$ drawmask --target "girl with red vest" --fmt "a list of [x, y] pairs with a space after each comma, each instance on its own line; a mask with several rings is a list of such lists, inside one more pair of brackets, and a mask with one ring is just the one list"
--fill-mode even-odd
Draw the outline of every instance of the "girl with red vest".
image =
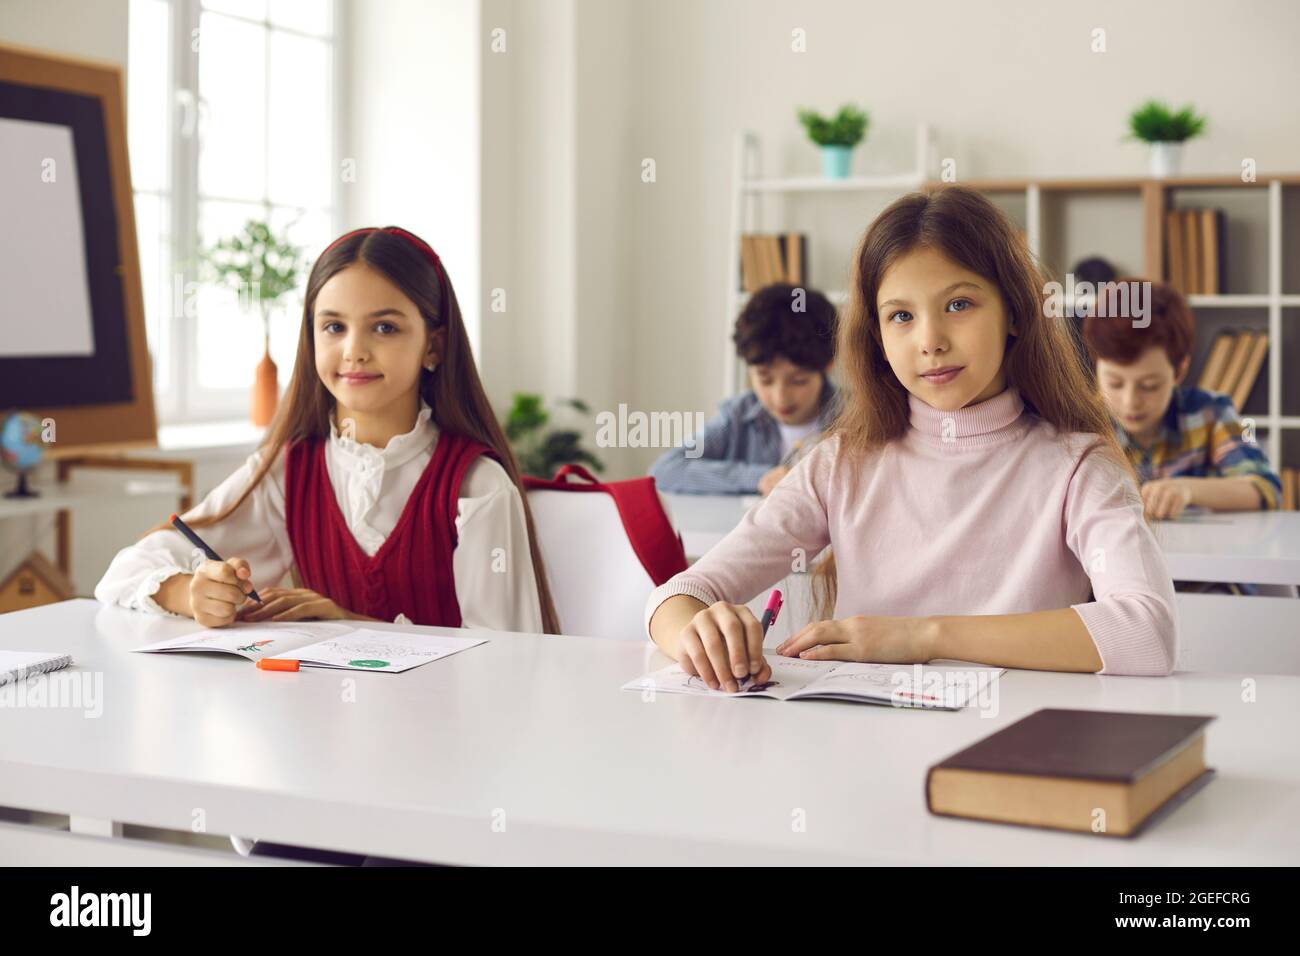
[[[205, 561], [176, 530], [163, 525], [117, 555], [94, 592], [101, 601], [156, 613], [189, 616], [209, 628], [242, 622], [348, 619], [559, 633], [517, 466], [479, 380], [454, 292], [437, 254], [418, 237], [397, 227], [356, 229], [335, 240], [318, 258], [308, 280], [297, 356], [287, 394], [258, 451], [184, 517], [226, 561]], [[263, 603], [246, 598], [255, 586]], [[290, 573], [296, 586], [277, 586]]]

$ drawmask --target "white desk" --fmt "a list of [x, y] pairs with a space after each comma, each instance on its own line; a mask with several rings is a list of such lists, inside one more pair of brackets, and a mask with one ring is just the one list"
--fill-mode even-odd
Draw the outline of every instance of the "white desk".
[[757, 495], [698, 495], [673, 493], [663, 495], [667, 502], [675, 526], [680, 530], [688, 559], [695, 560], [707, 552], [738, 524], [750, 507], [763, 499]]
[[[1184, 520], [1154, 522], [1152, 527], [1175, 580], [1287, 585], [1300, 584], [1300, 512], [1242, 512], [1193, 515]], [[666, 494], [689, 559], [697, 559], [718, 543], [761, 498], [754, 496], [737, 496]]]
[[1173, 578], [1177, 580], [1228, 582], [1281, 585], [1300, 585], [1300, 512], [1275, 512], [1197, 514], [1178, 520], [1153, 523], [1153, 531], [1165, 555]]
[[[1300, 678], [1256, 676], [1256, 702], [1243, 704], [1241, 676], [1209, 673], [1147, 679], [1009, 671], [1000, 682], [1000, 713], [990, 720], [977, 711], [923, 712], [839, 703], [712, 700], [659, 694], [652, 702], [618, 687], [665, 660], [647, 645], [614, 640], [495, 634], [488, 644], [403, 675], [329, 672], [270, 673], [232, 656], [129, 655], [126, 649], [194, 627], [80, 600], [0, 617], [0, 648], [71, 650], [81, 669], [103, 673], [103, 713], [93, 720], [72, 709], [0, 710], [0, 805], [189, 831], [196, 808], [205, 811], [208, 831], [390, 856], [476, 864], [644, 864], [981, 863], [1127, 865], [1300, 864]], [[1220, 777], [1150, 831], [1131, 841], [934, 817], [925, 810], [922, 784], [927, 766], [1042, 706], [1212, 714], [1207, 755]], [[0, 859], [38, 863], [32, 841], [9, 840], [0, 827]], [[119, 840], [47, 832], [40, 840], [67, 855], [66, 840], [95, 840], [100, 860]], [[345, 681], [355, 681], [355, 702], [344, 701]]]

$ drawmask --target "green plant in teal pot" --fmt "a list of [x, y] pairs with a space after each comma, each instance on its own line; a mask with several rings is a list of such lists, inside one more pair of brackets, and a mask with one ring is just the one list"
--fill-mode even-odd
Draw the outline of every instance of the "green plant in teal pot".
[[851, 104], [845, 104], [833, 117], [825, 117], [813, 110], [799, 109], [797, 115], [810, 140], [821, 148], [824, 177], [831, 179], [843, 179], [849, 176], [852, 163], [852, 151], [865, 137], [869, 122], [867, 112]]

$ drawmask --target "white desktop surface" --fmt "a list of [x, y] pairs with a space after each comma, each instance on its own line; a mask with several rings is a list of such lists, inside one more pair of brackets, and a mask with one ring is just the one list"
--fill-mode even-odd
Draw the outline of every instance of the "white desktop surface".
[[[647, 645], [615, 640], [491, 633], [489, 643], [401, 675], [314, 670], [268, 673], [233, 655], [135, 655], [127, 649], [194, 629], [194, 622], [162, 619], [79, 600], [0, 617], [0, 649], [71, 651], [76, 669], [102, 673], [103, 716], [89, 719], [73, 709], [0, 709], [0, 805], [185, 830], [202, 809], [208, 831], [397, 857], [472, 864], [769, 864], [834, 863], [1187, 865], [1300, 864], [1300, 677], [1254, 675], [1254, 702], [1243, 702], [1243, 675], [1190, 672], [1163, 679], [1007, 671], [999, 684], [999, 713], [917, 711], [833, 702], [706, 699], [660, 694], [651, 703], [619, 686], [668, 661]], [[1207, 729], [1207, 757], [1218, 778], [1140, 837], [1130, 840], [942, 818], [927, 813], [923, 793], [926, 767], [1038, 708], [1047, 706], [1218, 715]], [[355, 702], [344, 702], [345, 685], [355, 687]]]

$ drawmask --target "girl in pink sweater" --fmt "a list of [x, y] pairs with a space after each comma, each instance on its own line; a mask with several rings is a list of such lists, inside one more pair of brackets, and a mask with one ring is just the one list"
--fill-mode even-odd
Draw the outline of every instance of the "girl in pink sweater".
[[839, 360], [848, 388], [844, 410], [827, 437], [707, 556], [654, 591], [645, 612], [651, 637], [660, 648], [714, 688], [735, 691], [743, 678], [769, 679], [760, 625], [744, 604], [830, 547], [834, 553], [816, 568], [822, 614], [776, 650], [807, 659], [910, 663], [942, 658], [1017, 668], [1162, 676], [1172, 672], [1176, 651], [1176, 623], [1171, 575], [1146, 523], [1133, 475], [1118, 446], [1105, 407], [1082, 366], [1065, 322], [1045, 315], [1043, 278], [1009, 220], [981, 194], [961, 186], [904, 196], [886, 209], [869, 228], [856, 253], [849, 305], [840, 331]]

